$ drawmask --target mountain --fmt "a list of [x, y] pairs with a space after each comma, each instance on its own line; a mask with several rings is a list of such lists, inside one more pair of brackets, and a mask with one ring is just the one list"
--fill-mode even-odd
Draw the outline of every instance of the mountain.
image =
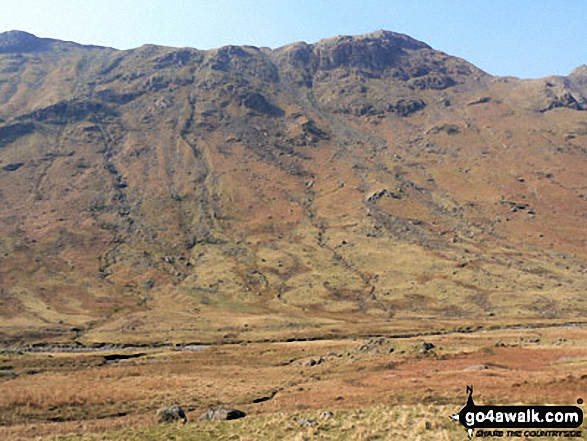
[[2, 341], [159, 342], [236, 341], [501, 326], [545, 320], [574, 321], [586, 314], [587, 250], [587, 75], [584, 65], [567, 76], [528, 80], [491, 76], [471, 64], [404, 35], [383, 31], [361, 36], [343, 36], [308, 44], [301, 42], [276, 49], [230, 46], [208, 51], [147, 45], [126, 51], [39, 38], [18, 30], [0, 34], [0, 332]]

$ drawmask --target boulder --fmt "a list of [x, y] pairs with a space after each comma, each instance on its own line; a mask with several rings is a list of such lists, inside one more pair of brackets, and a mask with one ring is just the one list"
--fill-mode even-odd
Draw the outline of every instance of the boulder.
[[423, 345], [422, 345], [424, 350], [428, 351], [436, 347], [435, 346], [433, 343], [425, 342], [424, 341]]
[[239, 419], [245, 417], [247, 414], [239, 410], [234, 409], [216, 408], [211, 408], [199, 416], [199, 421], [209, 421], [232, 420]]
[[174, 406], [161, 408], [157, 411], [157, 415], [160, 423], [176, 422], [181, 420], [184, 424], [188, 421], [184, 411], [179, 405], [172, 405]]

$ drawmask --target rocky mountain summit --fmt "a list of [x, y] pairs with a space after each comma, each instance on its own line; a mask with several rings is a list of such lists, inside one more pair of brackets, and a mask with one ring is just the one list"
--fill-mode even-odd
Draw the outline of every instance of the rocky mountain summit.
[[14, 30], [0, 33], [0, 53], [11, 53], [15, 54], [24, 53], [35, 53], [52, 50], [62, 51], [71, 48], [80, 48], [91, 49], [95, 48], [100, 49], [107, 49], [98, 46], [88, 45], [83, 46], [73, 42], [69, 42], [46, 38], [39, 38], [32, 34], [22, 31]]
[[300, 42], [275, 49], [229, 46], [209, 51], [148, 45], [125, 51], [40, 38], [18, 30], [0, 34], [0, 331], [4, 341], [77, 340], [85, 342], [236, 341], [411, 329], [431, 324], [451, 328], [472, 323], [495, 325], [546, 320], [573, 320], [586, 314], [583, 292], [587, 284], [586, 228], [587, 79], [585, 65], [565, 77], [524, 80], [491, 76], [471, 64], [404, 35], [383, 31], [361, 36], [342, 36], [310, 44]]

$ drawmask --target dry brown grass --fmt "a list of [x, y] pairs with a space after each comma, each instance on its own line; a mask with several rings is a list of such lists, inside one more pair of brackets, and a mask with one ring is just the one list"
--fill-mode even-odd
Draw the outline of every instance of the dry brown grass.
[[[407, 433], [413, 439], [456, 439], [461, 429], [450, 424], [445, 414], [458, 411], [464, 403], [466, 383], [475, 385], [477, 403], [571, 404], [584, 395], [587, 385], [587, 350], [584, 328], [553, 328], [537, 330], [515, 330], [406, 339], [384, 339], [379, 345], [376, 339], [362, 349], [369, 339], [214, 346], [198, 352], [171, 351], [167, 349], [146, 350], [143, 357], [105, 363], [102, 353], [46, 354], [4, 352], [0, 358], [4, 372], [12, 369], [18, 376], [14, 378], [4, 376], [0, 384], [0, 435], [5, 439], [28, 439], [76, 433], [66, 439], [160, 439], [173, 436], [177, 439], [303, 439], [374, 439]], [[155, 409], [177, 402], [186, 409], [192, 421], [207, 407], [219, 405], [241, 409], [249, 415], [243, 421], [211, 424], [196, 423], [183, 427], [155, 425]], [[293, 421], [297, 416], [320, 420], [316, 428], [302, 429]], [[299, 365], [305, 360], [320, 356], [326, 361], [310, 368]], [[419, 353], [424, 340], [435, 343], [436, 348], [428, 354]], [[334, 420], [321, 421], [318, 414], [326, 410], [334, 412]], [[254, 400], [276, 392], [274, 399], [254, 404]], [[494, 346], [499, 339], [505, 346]]]

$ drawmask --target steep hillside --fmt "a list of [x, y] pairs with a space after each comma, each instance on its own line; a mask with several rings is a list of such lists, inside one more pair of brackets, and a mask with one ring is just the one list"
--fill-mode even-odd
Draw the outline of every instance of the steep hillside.
[[338, 37], [313, 44], [297, 43], [274, 50], [231, 46], [209, 51], [151, 46], [125, 51], [38, 38], [16, 30], [0, 35], [0, 331], [1, 340], [106, 342], [223, 341], [503, 325], [558, 319], [571, 322], [587, 314], [584, 292], [587, 286], [587, 78], [584, 65], [566, 77], [526, 80], [492, 77], [467, 62], [435, 50], [407, 36], [384, 31], [357, 37]]

